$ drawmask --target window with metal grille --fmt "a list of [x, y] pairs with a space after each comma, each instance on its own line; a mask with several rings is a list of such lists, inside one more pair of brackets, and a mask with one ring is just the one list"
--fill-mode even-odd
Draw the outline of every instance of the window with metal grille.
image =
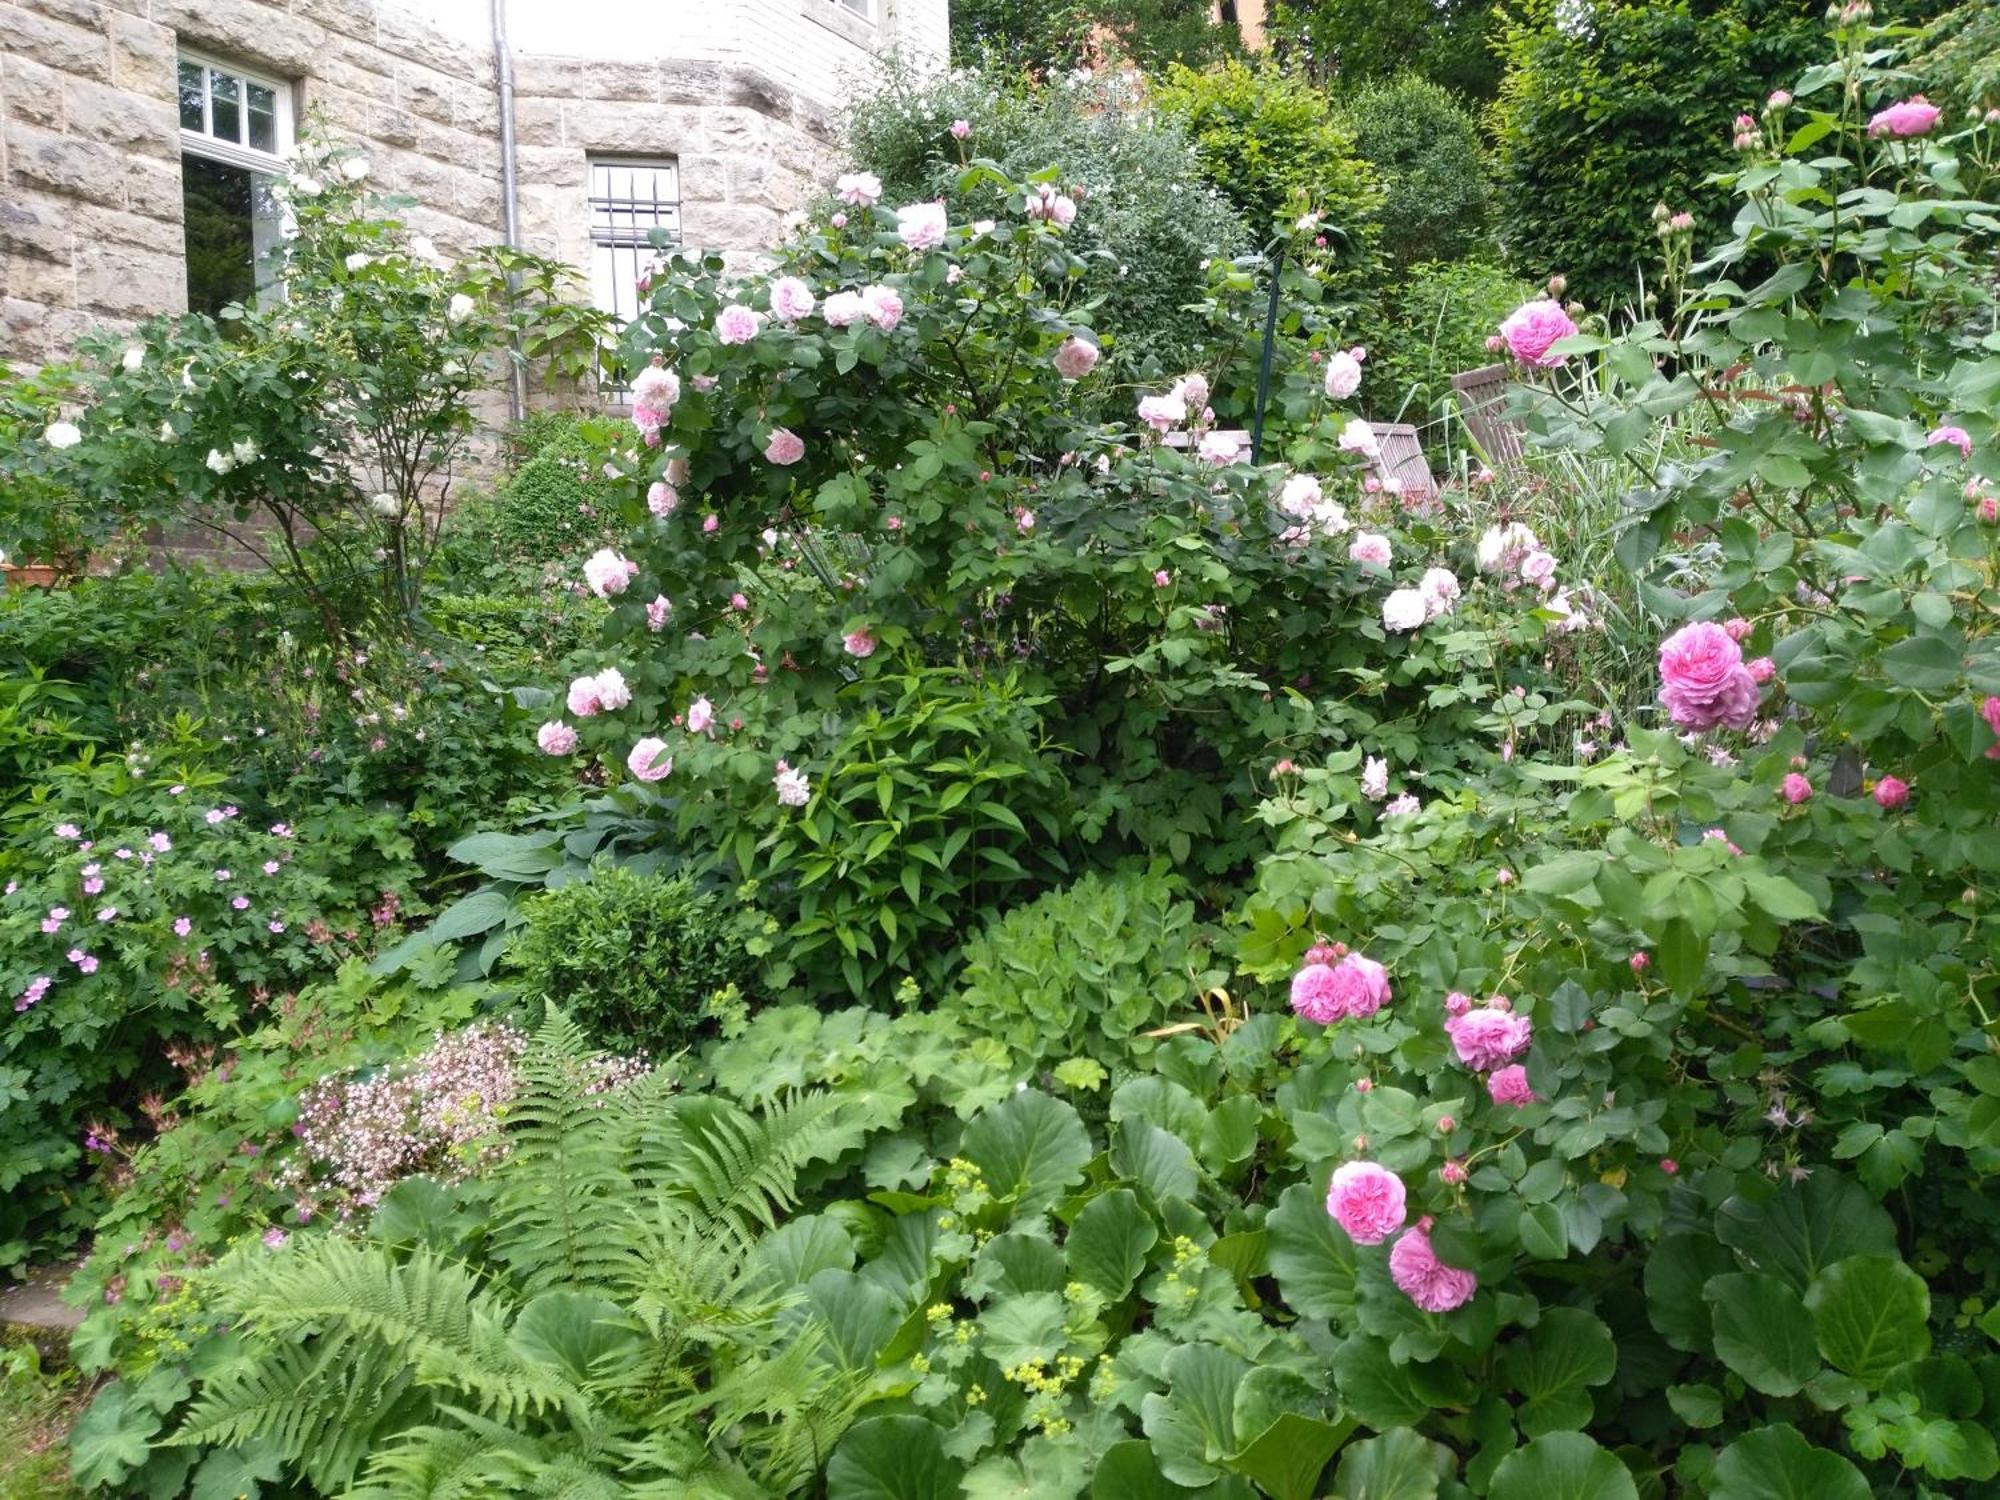
[[[643, 302], [637, 284], [658, 259], [681, 244], [681, 205], [677, 162], [672, 159], [594, 158], [589, 160], [590, 184], [589, 200], [593, 301], [622, 325], [638, 315]], [[612, 393], [622, 396], [622, 386]]]
[[294, 145], [292, 85], [183, 50], [176, 67], [182, 165], [188, 300], [190, 309], [214, 314], [230, 303], [250, 303], [277, 295], [274, 256], [284, 216], [271, 191]]

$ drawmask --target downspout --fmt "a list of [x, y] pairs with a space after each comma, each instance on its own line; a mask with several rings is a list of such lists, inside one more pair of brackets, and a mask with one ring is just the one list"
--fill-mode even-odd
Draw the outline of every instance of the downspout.
[[[498, 95], [502, 162], [503, 222], [505, 245], [510, 249], [520, 249], [518, 186], [515, 134], [514, 80], [506, 26], [506, 0], [492, 0], [491, 15]], [[519, 344], [516, 336], [510, 362], [512, 420], [518, 425], [526, 416], [526, 382]]]

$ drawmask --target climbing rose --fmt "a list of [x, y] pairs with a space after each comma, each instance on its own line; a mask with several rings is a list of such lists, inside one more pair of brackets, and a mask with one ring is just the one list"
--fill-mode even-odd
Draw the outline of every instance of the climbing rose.
[[1740, 647], [1723, 627], [1703, 620], [1684, 627], [1662, 643], [1658, 664], [1662, 683], [1661, 699], [1674, 723], [1699, 732], [1723, 725], [1742, 730], [1754, 720], [1759, 700], [1758, 686], [1743, 661]]
[[706, 731], [713, 722], [714, 715], [713, 706], [704, 695], [695, 699], [689, 708], [686, 717], [687, 728], [692, 733], [700, 734]]
[[857, 207], [869, 207], [879, 201], [882, 191], [881, 182], [875, 174], [863, 172], [843, 174], [836, 179], [836, 195], [841, 201]]
[[1431, 568], [1419, 580], [1418, 589], [1426, 604], [1426, 620], [1435, 619], [1452, 612], [1461, 592], [1459, 583], [1454, 574], [1443, 568]]
[[1936, 446], [1946, 444], [1957, 447], [1963, 456], [1970, 457], [1973, 445], [1969, 434], [1961, 427], [1954, 425], [1942, 425], [1928, 433], [1926, 441], [1928, 446]]
[[718, 341], [725, 345], [748, 344], [758, 335], [763, 316], [749, 308], [736, 303], [723, 308], [716, 316], [715, 331]]
[[652, 482], [647, 491], [647, 508], [651, 514], [663, 518], [671, 514], [677, 509], [679, 502], [678, 494], [674, 487], [663, 480]]
[[1383, 627], [1392, 632], [1402, 632], [1417, 629], [1430, 615], [1424, 595], [1418, 589], [1402, 588], [1391, 592], [1384, 600], [1382, 608]]
[[1388, 767], [1385, 758], [1371, 756], [1366, 759], [1360, 784], [1363, 794], [1371, 800], [1380, 801], [1388, 796]]
[[1480, 537], [1475, 549], [1476, 566], [1481, 573], [1499, 574], [1517, 571], [1525, 558], [1540, 549], [1539, 540], [1531, 529], [1518, 522], [1510, 522], [1506, 526], [1490, 528]]
[[1326, 1210], [1357, 1245], [1379, 1245], [1405, 1223], [1406, 1214], [1406, 1190], [1400, 1177], [1373, 1162], [1358, 1161], [1341, 1164], [1331, 1175]]
[[1488, 1092], [1494, 1103], [1520, 1108], [1536, 1102], [1537, 1097], [1528, 1083], [1525, 1066], [1513, 1064], [1494, 1071], [1487, 1080]]
[[936, 248], [943, 243], [947, 225], [945, 205], [941, 202], [908, 205], [897, 210], [898, 234], [905, 246], [914, 251], [923, 251]]
[[1432, 1221], [1426, 1216], [1399, 1237], [1389, 1254], [1391, 1276], [1397, 1286], [1422, 1310], [1435, 1313], [1449, 1312], [1465, 1304], [1475, 1293], [1478, 1284], [1476, 1273], [1447, 1266], [1437, 1259], [1428, 1231]]
[[1522, 363], [1544, 368], [1552, 368], [1563, 364], [1568, 356], [1548, 352], [1555, 343], [1578, 332], [1576, 325], [1559, 304], [1549, 298], [1537, 298], [1521, 305], [1500, 324], [1499, 332], [1513, 356]]
[[805, 445], [802, 439], [787, 428], [780, 427], [773, 430], [764, 451], [764, 456], [775, 465], [790, 466], [804, 457]]
[[1887, 810], [1898, 810], [1907, 803], [1909, 795], [1909, 784], [1902, 779], [1891, 775], [1884, 775], [1876, 784], [1873, 795], [1878, 805]]
[[1199, 457], [1205, 462], [1218, 467], [1226, 466], [1236, 462], [1242, 451], [1241, 443], [1233, 435], [1212, 430], [1201, 438], [1197, 451]]
[[849, 291], [839, 291], [828, 296], [823, 306], [822, 313], [829, 326], [844, 328], [854, 325], [868, 316], [868, 310], [860, 294]]
[[1884, 108], [1871, 117], [1868, 127], [1870, 136], [1887, 135], [1902, 138], [1918, 136], [1928, 133], [1941, 118], [1941, 110], [1920, 94]]
[[808, 283], [799, 277], [787, 276], [773, 281], [770, 291], [770, 304], [773, 315], [782, 321], [789, 323], [810, 315], [816, 303]]
[[882, 331], [891, 331], [897, 326], [904, 312], [904, 302], [893, 288], [879, 284], [864, 287], [859, 294], [867, 318]]
[[1379, 533], [1359, 532], [1349, 547], [1349, 559], [1360, 564], [1386, 567], [1392, 562], [1392, 546], [1388, 537]]
[[1279, 509], [1289, 516], [1303, 518], [1311, 515], [1323, 500], [1323, 491], [1320, 481], [1313, 474], [1296, 474], [1286, 480], [1281, 490], [1278, 503]]
[[1509, 1011], [1488, 1006], [1469, 1010], [1463, 1015], [1448, 1017], [1444, 1025], [1460, 1060], [1475, 1071], [1487, 1071], [1503, 1066], [1529, 1047], [1532, 1037], [1532, 1024], [1527, 1018]]
[[1362, 380], [1361, 353], [1357, 351], [1336, 351], [1328, 358], [1324, 384], [1325, 395], [1334, 400], [1346, 400], [1357, 392]]
[[1333, 966], [1322, 962], [1309, 963], [1296, 974], [1292, 982], [1290, 1002], [1294, 1011], [1305, 1019], [1325, 1026], [1347, 1018], [1363, 1018], [1374, 1015], [1392, 995], [1383, 965], [1361, 955], [1350, 953]]
[[805, 805], [810, 799], [810, 785], [806, 773], [789, 767], [785, 760], [777, 761], [773, 782], [780, 805], [797, 807]]
[[611, 549], [605, 548], [594, 553], [584, 564], [585, 580], [592, 593], [603, 600], [622, 593], [638, 570], [636, 565]]
[[668, 418], [681, 393], [680, 380], [674, 372], [662, 366], [648, 365], [635, 376], [631, 390], [634, 421], [643, 430], [656, 431]]
[[1146, 396], [1139, 401], [1137, 413], [1141, 421], [1162, 435], [1187, 418], [1188, 410], [1185, 400], [1178, 392], [1171, 391], [1165, 394]]
[[1078, 380], [1089, 374], [1098, 362], [1101, 353], [1095, 343], [1072, 336], [1059, 347], [1053, 361], [1055, 369], [1065, 380]]
[[672, 607], [671, 602], [665, 595], [659, 595], [647, 605], [646, 610], [647, 627], [650, 632], [657, 633], [663, 629], [668, 615]]
[[864, 659], [872, 655], [877, 645], [876, 639], [865, 628], [848, 633], [843, 639], [843, 647], [847, 654], [858, 659]]
[[602, 707], [596, 676], [582, 676], [573, 680], [568, 689], [566, 704], [569, 713], [579, 717], [589, 717], [598, 713]]
[[1349, 420], [1343, 427], [1337, 439], [1337, 445], [1342, 451], [1356, 453], [1371, 459], [1379, 457], [1380, 450], [1378, 440], [1367, 422], [1358, 418]]
[[1813, 796], [1813, 789], [1810, 782], [1804, 775], [1794, 772], [1786, 775], [1782, 784], [1782, 796], [1786, 802], [1795, 805], [1805, 802]]
[[643, 782], [655, 782], [663, 779], [672, 772], [673, 758], [665, 755], [666, 743], [658, 737], [648, 737], [640, 740], [634, 745], [627, 758], [627, 766], [632, 775]]
[[632, 696], [630, 688], [620, 671], [615, 668], [607, 668], [596, 675], [594, 680], [596, 692], [600, 707], [607, 711], [616, 711], [629, 705]]
[[558, 720], [545, 723], [537, 730], [537, 743], [540, 750], [546, 754], [557, 756], [572, 754], [576, 748], [578, 739], [575, 729], [566, 723]]

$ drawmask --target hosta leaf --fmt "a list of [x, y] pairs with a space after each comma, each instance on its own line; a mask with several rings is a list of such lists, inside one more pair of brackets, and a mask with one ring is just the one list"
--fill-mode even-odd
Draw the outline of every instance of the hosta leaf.
[[1582, 1433], [1562, 1432], [1541, 1436], [1504, 1458], [1496, 1469], [1487, 1500], [1638, 1500], [1638, 1491], [1630, 1473], [1616, 1456]]
[[1777, 1424], [1742, 1436], [1722, 1451], [1715, 1464], [1709, 1483], [1710, 1500], [1870, 1500], [1872, 1492], [1864, 1477], [1845, 1458], [1810, 1444], [1794, 1427]]
[[1810, 1311], [1819, 1349], [1829, 1363], [1873, 1388], [1879, 1387], [1894, 1369], [1929, 1353], [1931, 1338], [1929, 1329], [1930, 1297], [1927, 1285], [1918, 1274], [1894, 1255], [1861, 1255], [1842, 1260], [1827, 1268], [1808, 1292], [1804, 1303]]
[[827, 1500], [960, 1500], [962, 1467], [945, 1453], [942, 1431], [934, 1424], [920, 1417], [902, 1415], [869, 1418], [855, 1424], [842, 1438], [826, 1465]]
[[1704, 1287], [1703, 1296], [1712, 1309], [1715, 1351], [1725, 1364], [1758, 1391], [1775, 1396], [1795, 1395], [1818, 1371], [1821, 1363], [1814, 1345], [1813, 1321], [1797, 1295], [1777, 1278], [1759, 1273], [1732, 1273], [1713, 1277]]
[[1012, 1199], [1020, 1210], [1046, 1208], [1079, 1178], [1092, 1153], [1089, 1137], [1074, 1108], [1037, 1090], [1018, 1092], [981, 1112], [965, 1129], [960, 1152], [978, 1167], [990, 1192], [1001, 1201]]

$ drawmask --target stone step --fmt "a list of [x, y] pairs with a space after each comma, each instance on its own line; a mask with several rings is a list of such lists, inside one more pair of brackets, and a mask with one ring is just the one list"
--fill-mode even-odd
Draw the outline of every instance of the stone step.
[[42, 1355], [44, 1367], [67, 1363], [69, 1336], [83, 1320], [83, 1311], [61, 1300], [62, 1287], [82, 1264], [80, 1260], [32, 1268], [22, 1280], [0, 1288], [0, 1342], [30, 1341]]

